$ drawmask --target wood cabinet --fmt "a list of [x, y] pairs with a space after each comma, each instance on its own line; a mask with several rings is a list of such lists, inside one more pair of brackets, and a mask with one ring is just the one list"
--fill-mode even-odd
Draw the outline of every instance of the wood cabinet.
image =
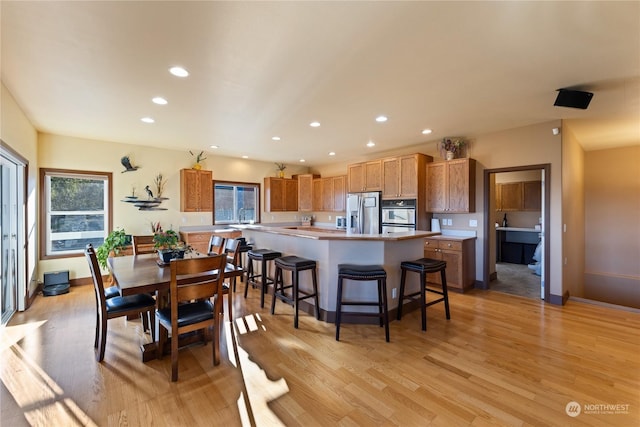
[[[447, 289], [463, 292], [473, 287], [475, 282], [475, 237], [470, 238], [446, 236], [433, 236], [425, 239], [424, 250], [424, 257], [434, 259], [446, 261], [447, 265], [446, 269]], [[439, 284], [441, 284], [440, 273], [428, 274], [428, 281]]]
[[265, 210], [266, 212], [289, 211], [298, 211], [298, 179], [284, 178], [266, 177], [264, 180], [264, 196]]
[[380, 191], [382, 188], [382, 159], [369, 161], [348, 165], [348, 191], [351, 192], [374, 191]]
[[344, 211], [346, 203], [346, 193], [345, 188], [346, 176], [334, 176], [336, 177], [316, 178], [313, 182], [313, 211]]
[[219, 231], [215, 230], [209, 231], [190, 231], [186, 232], [180, 231], [180, 239], [196, 251], [203, 254], [208, 253], [208, 244], [213, 233], [225, 238], [234, 238], [239, 237], [243, 234], [238, 230], [232, 230], [224, 229], [227, 231]]
[[417, 198], [419, 194], [424, 194], [425, 188], [425, 175], [427, 160], [427, 156], [423, 154], [418, 154], [382, 159], [382, 197], [386, 199], [411, 198]]
[[458, 159], [442, 162], [428, 163], [426, 167], [427, 171], [427, 212], [466, 213], [475, 212], [475, 159], [464, 158], [466, 159]]
[[313, 184], [313, 180], [319, 178], [319, 175], [309, 174], [304, 174], [302, 175], [297, 175], [296, 178], [298, 181], [298, 210], [302, 212], [310, 212], [314, 210], [313, 198], [314, 192]]
[[496, 211], [541, 211], [542, 181], [524, 181], [522, 182], [508, 182], [496, 184]]
[[343, 175], [344, 176], [337, 176], [333, 177], [333, 211], [345, 211], [346, 207], [346, 185], [347, 177]]
[[317, 212], [322, 210], [322, 178], [317, 178], [313, 180], [313, 192], [312, 196], [313, 200], [313, 210]]
[[182, 169], [180, 172], [180, 210], [183, 212], [212, 212], [213, 208], [213, 190], [212, 171], [189, 169]]

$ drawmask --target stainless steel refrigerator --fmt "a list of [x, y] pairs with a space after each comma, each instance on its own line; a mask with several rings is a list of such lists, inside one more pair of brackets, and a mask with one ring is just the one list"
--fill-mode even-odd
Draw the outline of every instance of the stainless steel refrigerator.
[[363, 192], [361, 193], [348, 193], [347, 198], [347, 234], [381, 234], [381, 192]]

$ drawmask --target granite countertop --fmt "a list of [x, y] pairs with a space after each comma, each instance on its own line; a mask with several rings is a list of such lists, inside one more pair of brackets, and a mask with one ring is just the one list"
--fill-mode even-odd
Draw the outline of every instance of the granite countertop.
[[534, 228], [530, 228], [510, 227], [497, 227], [496, 230], [501, 231], [512, 231], [525, 232], [529, 232], [540, 233], [541, 231], [542, 230], [537, 230]]
[[433, 239], [442, 240], [462, 241], [469, 240], [474, 240], [478, 237], [474, 236], [470, 236], [450, 235], [445, 235], [439, 234], [441, 235], [426, 236]]
[[334, 228], [325, 228], [309, 226], [294, 226], [276, 227], [254, 224], [256, 225], [233, 225], [230, 227], [241, 230], [256, 231], [311, 239], [318, 240], [359, 240], [382, 241], [395, 241], [422, 238], [438, 235], [440, 233], [428, 231], [413, 231], [397, 233], [383, 234], [367, 234], [347, 235], [344, 230], [338, 230]]

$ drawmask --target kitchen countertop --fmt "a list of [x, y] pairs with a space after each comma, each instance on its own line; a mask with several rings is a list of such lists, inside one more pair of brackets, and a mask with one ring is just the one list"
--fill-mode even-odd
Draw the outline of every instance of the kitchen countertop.
[[301, 226], [283, 226], [275, 227], [253, 224], [255, 225], [232, 225], [229, 227], [241, 230], [249, 230], [282, 235], [286, 235], [317, 240], [350, 240], [355, 241], [359, 240], [380, 241], [394, 241], [415, 239], [429, 237], [441, 234], [437, 232], [415, 230], [415, 231], [404, 232], [385, 234], [365, 234], [347, 235], [345, 231], [332, 228], [328, 228]]
[[478, 237], [472, 236], [468, 236], [448, 235], [435, 235], [431, 236], [426, 236], [432, 239], [442, 240], [463, 241], [471, 239], [472, 240], [474, 240]]
[[540, 233], [541, 231], [542, 230], [537, 230], [534, 228], [529, 228], [509, 227], [497, 227], [496, 230], [499, 231], [512, 231], [527, 232]]

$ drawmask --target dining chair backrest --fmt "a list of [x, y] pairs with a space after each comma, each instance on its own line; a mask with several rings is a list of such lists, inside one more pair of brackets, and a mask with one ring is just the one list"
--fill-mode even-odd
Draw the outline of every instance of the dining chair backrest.
[[102, 278], [102, 274], [97, 259], [96, 252], [91, 244], [87, 244], [85, 250], [85, 256], [88, 262], [89, 267], [94, 287], [94, 291], [96, 295], [97, 309], [102, 312], [106, 312], [106, 301], [104, 284]]
[[132, 238], [133, 251], [134, 255], [153, 253], [156, 251], [154, 246], [153, 235], [133, 235]]
[[220, 236], [216, 234], [212, 234], [210, 239], [208, 248], [208, 252], [210, 255], [223, 253], [225, 246], [225, 238]]
[[224, 252], [227, 256], [227, 263], [231, 264], [235, 267], [239, 266], [238, 265], [239, 259], [239, 246], [240, 240], [232, 238], [227, 238], [225, 245]]
[[172, 260], [170, 264], [171, 271], [170, 292], [170, 298], [172, 307], [176, 307], [179, 302], [196, 300], [214, 297], [222, 292], [221, 285], [224, 279], [224, 269], [226, 258], [224, 255], [214, 255], [212, 256]]

